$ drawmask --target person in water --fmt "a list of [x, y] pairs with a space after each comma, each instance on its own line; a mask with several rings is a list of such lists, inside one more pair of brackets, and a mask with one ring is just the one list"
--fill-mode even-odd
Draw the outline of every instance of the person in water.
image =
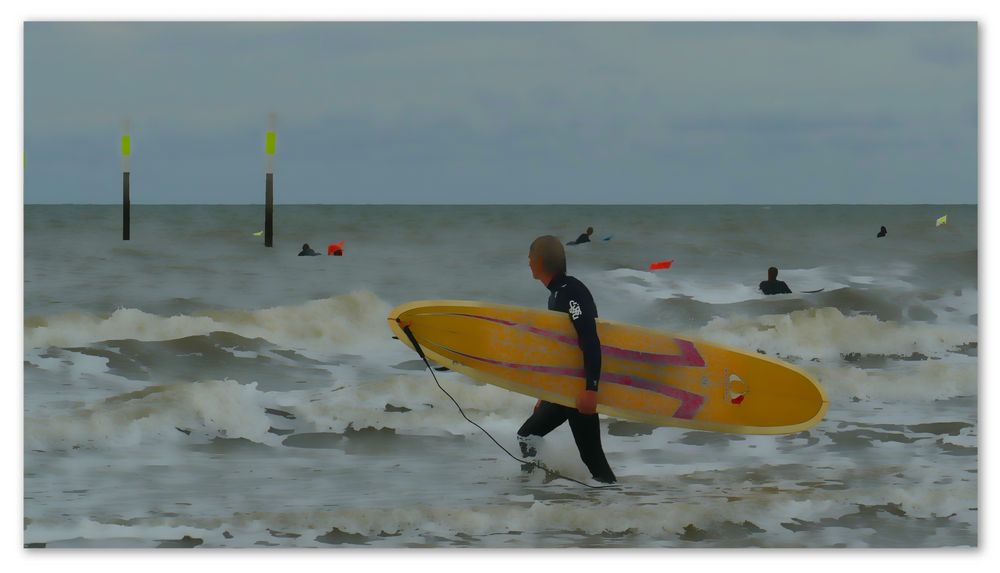
[[315, 252], [308, 244], [303, 244], [302, 249], [298, 256], [320, 256], [320, 253]]
[[777, 281], [778, 269], [774, 267], [770, 267], [768, 270], [768, 281], [762, 281], [759, 285], [759, 289], [766, 295], [784, 294], [792, 292], [785, 281]]
[[588, 227], [585, 233], [581, 234], [575, 241], [571, 241], [566, 244], [570, 245], [575, 245], [590, 242], [590, 237], [593, 233], [593, 227]]
[[887, 230], [885, 226], [881, 226], [881, 228], [878, 234], [877, 233], [877, 238], [881, 238], [886, 236], [887, 234]]
[[533, 277], [543, 283], [549, 290], [548, 309], [567, 313], [577, 334], [579, 346], [583, 352], [584, 387], [577, 397], [575, 408], [539, 400], [532, 414], [517, 431], [522, 454], [526, 457], [534, 456], [538, 452], [530, 445], [529, 436], [544, 436], [568, 420], [581, 458], [595, 480], [605, 483], [616, 483], [616, 478], [607, 461], [601, 445], [600, 424], [596, 411], [601, 364], [601, 347], [596, 325], [597, 311], [596, 305], [587, 287], [579, 280], [566, 274], [566, 260], [564, 247], [556, 237], [547, 235], [536, 238], [529, 248], [529, 265]]

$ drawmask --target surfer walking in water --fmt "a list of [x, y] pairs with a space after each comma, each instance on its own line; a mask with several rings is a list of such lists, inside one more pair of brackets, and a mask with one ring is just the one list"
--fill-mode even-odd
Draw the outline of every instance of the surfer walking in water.
[[792, 292], [785, 282], [777, 280], [778, 270], [775, 266], [768, 269], [768, 280], [762, 281], [759, 285], [759, 289], [766, 295], [784, 294]]
[[597, 312], [596, 305], [587, 287], [579, 280], [566, 274], [566, 260], [564, 247], [556, 237], [548, 235], [536, 238], [529, 248], [529, 264], [533, 277], [543, 283], [549, 290], [548, 309], [567, 313], [577, 333], [579, 345], [583, 353], [585, 386], [577, 397], [575, 408], [539, 400], [532, 414], [517, 432], [522, 453], [526, 458], [537, 454], [528, 440], [529, 436], [544, 436], [568, 420], [582, 460], [595, 480], [605, 483], [616, 483], [616, 478], [607, 461], [601, 443], [599, 418], [596, 411], [601, 364], [601, 348], [596, 325]]

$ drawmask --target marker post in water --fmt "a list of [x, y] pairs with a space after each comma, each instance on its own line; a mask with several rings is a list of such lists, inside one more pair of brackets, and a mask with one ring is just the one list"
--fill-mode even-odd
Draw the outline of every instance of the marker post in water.
[[121, 147], [123, 178], [123, 240], [130, 240], [130, 152], [131, 148], [130, 133], [130, 120], [125, 120], [123, 124], [123, 133], [121, 137]]
[[264, 235], [266, 247], [273, 247], [273, 162], [276, 144], [276, 138], [275, 127], [276, 117], [274, 113], [268, 114], [268, 125], [265, 140], [266, 168], [266, 193], [265, 224]]

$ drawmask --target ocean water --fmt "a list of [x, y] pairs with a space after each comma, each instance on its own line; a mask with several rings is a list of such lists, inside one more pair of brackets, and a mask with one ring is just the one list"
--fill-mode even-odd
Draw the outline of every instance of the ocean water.
[[[263, 248], [261, 206], [132, 206], [132, 241], [122, 242], [119, 206], [26, 206], [24, 213], [24, 545], [32, 547], [962, 547], [978, 546], [978, 208], [973, 206], [276, 206], [274, 249]], [[536, 472], [527, 473], [461, 416], [411, 351], [392, 338], [384, 317], [396, 304], [424, 298], [465, 299], [544, 307], [548, 291], [529, 275], [526, 248], [541, 233], [572, 240], [589, 225], [595, 227], [594, 243], [567, 248], [570, 273], [587, 283], [604, 318], [658, 328], [777, 356], [815, 375], [831, 398], [827, 418], [808, 431], [782, 436], [745, 436], [646, 426], [602, 417], [605, 451], [620, 481], [615, 489], [595, 490]], [[470, 416], [513, 451], [515, 431], [532, 410], [533, 399], [445, 372], [436, 376]], [[567, 477], [588, 481], [567, 426], [543, 439], [539, 457]], [[755, 290], [772, 264], [796, 294], [765, 297]], [[303, 242], [320, 251], [344, 239], [345, 257], [296, 257]], [[647, 272], [650, 261], [674, 260], [669, 270]], [[935, 219], [946, 213], [950, 224], [935, 228]]]

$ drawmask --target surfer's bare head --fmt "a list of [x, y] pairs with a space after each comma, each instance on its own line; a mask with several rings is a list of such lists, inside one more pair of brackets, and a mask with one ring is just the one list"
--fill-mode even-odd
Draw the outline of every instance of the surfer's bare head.
[[586, 233], [588, 236], [593, 234], [593, 230], [594, 231], [592, 227], [588, 227], [586, 231]]
[[775, 267], [770, 267], [768, 270], [768, 280], [772, 281], [777, 279], [778, 273], [778, 269]]
[[564, 247], [557, 237], [549, 235], [537, 237], [532, 243], [529, 250], [529, 263], [533, 277], [544, 282], [557, 275], [566, 273], [566, 259]]

